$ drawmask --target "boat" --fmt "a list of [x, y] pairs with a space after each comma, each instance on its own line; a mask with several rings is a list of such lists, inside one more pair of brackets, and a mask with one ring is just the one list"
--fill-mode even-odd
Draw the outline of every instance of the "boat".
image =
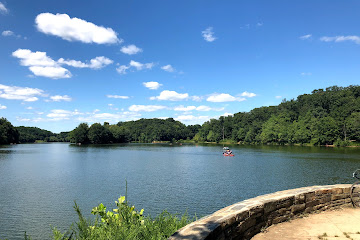
[[223, 156], [234, 156], [234, 155], [230, 149], [228, 148], [230, 147], [223, 147]]

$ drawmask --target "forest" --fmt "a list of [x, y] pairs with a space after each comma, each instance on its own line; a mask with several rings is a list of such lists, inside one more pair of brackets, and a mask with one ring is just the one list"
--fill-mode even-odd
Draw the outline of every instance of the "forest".
[[90, 126], [86, 123], [82, 123], [72, 131], [57, 134], [34, 127], [14, 127], [5, 118], [1, 118], [0, 125], [0, 144], [23, 142], [34, 142], [39, 140], [48, 142], [59, 141], [69, 141], [75, 143], [90, 143], [94, 144], [109, 143], [178, 141], [184, 140], [198, 142], [227, 142], [249, 144], [277, 144], [281, 145], [289, 144], [331, 145], [346, 146], [360, 141], [360, 86], [353, 86], [343, 87], [333, 86], [325, 89], [318, 89], [309, 94], [303, 94], [294, 99], [288, 100], [284, 99], [280, 105], [256, 108], [248, 112], [240, 112], [233, 115], [210, 120], [200, 125], [186, 125], [171, 118], [165, 119], [142, 119], [134, 121], [122, 122], [112, 125], [106, 122], [102, 124], [96, 122]]

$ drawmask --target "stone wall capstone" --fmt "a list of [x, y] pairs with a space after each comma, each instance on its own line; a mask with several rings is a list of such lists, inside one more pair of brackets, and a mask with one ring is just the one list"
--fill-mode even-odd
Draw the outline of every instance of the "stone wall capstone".
[[317, 211], [324, 211], [330, 209], [341, 207], [351, 207], [350, 191], [351, 185], [347, 184], [339, 184], [337, 185], [316, 186], [287, 190], [260, 196], [231, 205], [186, 226], [182, 228], [172, 235], [168, 240], [214, 240], [237, 239], [245, 240], [250, 239], [264, 228], [274, 224], [280, 223], [299, 216]]

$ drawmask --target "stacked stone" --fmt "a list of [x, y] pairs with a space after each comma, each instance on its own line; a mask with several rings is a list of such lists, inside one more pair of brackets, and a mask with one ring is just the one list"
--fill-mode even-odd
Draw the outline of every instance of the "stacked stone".
[[319, 211], [323, 211], [340, 207], [351, 207], [350, 191], [351, 185], [331, 185], [327, 186], [317, 186], [288, 190], [265, 195], [243, 201], [222, 209], [210, 215], [188, 225], [178, 231], [168, 239], [171, 240], [181, 240], [185, 239], [198, 240], [205, 240], [242, 239], [250, 239], [264, 228], [282, 222], [307, 214]]

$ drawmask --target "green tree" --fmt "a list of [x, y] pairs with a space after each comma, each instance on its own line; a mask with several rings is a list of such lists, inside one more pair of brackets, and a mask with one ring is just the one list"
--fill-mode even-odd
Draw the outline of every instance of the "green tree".
[[89, 133], [89, 128], [87, 123], [80, 123], [79, 126], [72, 131], [71, 131], [69, 135], [70, 139], [71, 142], [76, 143], [87, 143], [89, 142], [88, 131]]
[[99, 123], [93, 123], [89, 129], [88, 133], [88, 137], [91, 143], [95, 144], [110, 143], [112, 140], [112, 135], [109, 129]]
[[5, 118], [0, 118], [0, 144], [4, 144], [17, 143], [19, 142], [19, 134], [18, 132], [9, 121]]

